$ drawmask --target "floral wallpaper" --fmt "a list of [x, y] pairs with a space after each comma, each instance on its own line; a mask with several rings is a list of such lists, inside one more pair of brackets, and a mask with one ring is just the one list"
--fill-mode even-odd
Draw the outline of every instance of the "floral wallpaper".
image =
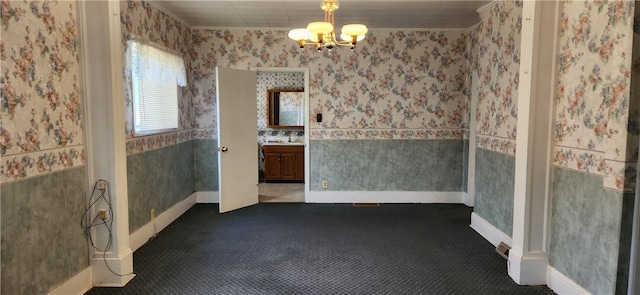
[[515, 147], [517, 116], [517, 112], [520, 54], [520, 40], [522, 16], [522, 1], [497, 1], [480, 12], [480, 23], [475, 32], [471, 32], [471, 42], [477, 49], [477, 60], [473, 56], [470, 63], [478, 78], [476, 93], [474, 95], [477, 99], [477, 106], [474, 120], [476, 121], [476, 146], [494, 151], [515, 155]]
[[[348, 48], [336, 48], [331, 53], [308, 48], [303, 51], [294, 42], [289, 40], [285, 31], [232, 29], [227, 30], [193, 29], [191, 35], [192, 74], [194, 81], [194, 128], [215, 129], [215, 79], [214, 70], [215, 66], [245, 69], [252, 67], [308, 67], [310, 71], [310, 139], [385, 138], [462, 138], [466, 127], [464, 116], [467, 106], [465, 93], [467, 64], [466, 58], [466, 31], [393, 31], [383, 30], [370, 32], [352, 53]], [[314, 122], [315, 115], [321, 113], [323, 117], [323, 123]]]
[[471, 114], [476, 112], [472, 108], [472, 101], [477, 101], [477, 89], [478, 71], [477, 71], [479, 64], [478, 59], [479, 55], [478, 51], [479, 35], [479, 23], [469, 28], [467, 35], [467, 47], [465, 57], [467, 63], [466, 82], [467, 87], [463, 88], [464, 93], [467, 99], [466, 103], [468, 107], [466, 108], [464, 116], [464, 125], [468, 128], [465, 132], [465, 139], [470, 139], [470, 132], [475, 132], [475, 130], [469, 130], [474, 127], [471, 126], [472, 119]]
[[[160, 47], [184, 57], [187, 70], [191, 60], [188, 46], [189, 42], [190, 28], [185, 24], [171, 17], [148, 2], [133, 0], [121, 1], [122, 46], [126, 54], [128, 40], [133, 39]], [[133, 113], [131, 83], [131, 73], [125, 69], [123, 74], [125, 81], [124, 85], [125, 91], [124, 95], [125, 111], [125, 133], [127, 137], [127, 152], [139, 151], [139, 149], [130, 149], [130, 147], [160, 147], [178, 143], [171, 138], [183, 138], [184, 134], [192, 134], [184, 131], [192, 129], [193, 114], [192, 101], [193, 93], [191, 87], [179, 87], [178, 94], [179, 118], [179, 131], [143, 137], [133, 137]], [[211, 136], [211, 132], [204, 131], [203, 136]], [[188, 82], [192, 80], [187, 73]], [[149, 145], [150, 141], [157, 143]]]
[[266, 94], [268, 89], [304, 89], [304, 72], [258, 72], [256, 76], [257, 85], [256, 90], [257, 104], [258, 142], [262, 144], [270, 140], [274, 140], [287, 141], [290, 135], [293, 141], [304, 142], [304, 131], [299, 129], [281, 128], [277, 129], [267, 128], [267, 101]]
[[618, 190], [630, 189], [635, 184], [635, 166], [638, 148], [637, 103], [631, 104], [629, 97], [633, 15], [633, 1], [608, 2], [604, 1], [585, 2], [565, 1], [561, 3], [559, 52], [557, 73], [558, 79], [556, 94], [555, 143], [554, 165], [603, 176], [605, 187]]
[[2, 108], [0, 114], [1, 125], [0, 130], [0, 183], [4, 184], [61, 170], [84, 165], [85, 161], [81, 113], [82, 93], [80, 89], [79, 44], [75, 2], [61, 1], [2, 1], [2, 38], [0, 42], [0, 76]]

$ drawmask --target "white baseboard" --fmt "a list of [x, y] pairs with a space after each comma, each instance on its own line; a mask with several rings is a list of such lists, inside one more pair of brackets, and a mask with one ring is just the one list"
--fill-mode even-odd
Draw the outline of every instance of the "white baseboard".
[[530, 254], [530, 256], [523, 256], [517, 249], [513, 248], [509, 251], [508, 262], [508, 275], [519, 285], [545, 285], [547, 281], [546, 276], [548, 264], [548, 258], [544, 255], [535, 255], [535, 253]]
[[512, 246], [512, 238], [500, 230], [478, 215], [474, 211], [471, 216], [471, 228], [472, 228], [487, 240], [495, 246], [497, 246], [500, 242], [504, 242], [510, 246]]
[[83, 294], [92, 288], [92, 269], [90, 265], [89, 267], [85, 269], [69, 279], [61, 285], [56, 288], [47, 294], [51, 295], [60, 295], [79, 294]]
[[554, 268], [548, 265], [547, 270], [546, 278], [547, 282], [547, 286], [555, 292], [555, 293], [560, 295], [591, 294], [591, 293], [580, 286], [572, 280], [564, 275]]
[[474, 207], [474, 203], [473, 196], [471, 195], [467, 192], [462, 192], [463, 196], [463, 201], [462, 203], [469, 207]]
[[463, 203], [463, 192], [440, 192], [418, 191], [309, 191], [305, 197], [305, 203], [356, 203], [360, 202], [381, 203]]
[[196, 203], [198, 192], [195, 192], [183, 200], [159, 215], [153, 220], [137, 230], [130, 235], [130, 248], [135, 251], [143, 245], [152, 237], [178, 218], [179, 217]]
[[219, 191], [199, 191], [198, 190], [197, 195], [196, 203], [219, 203]]

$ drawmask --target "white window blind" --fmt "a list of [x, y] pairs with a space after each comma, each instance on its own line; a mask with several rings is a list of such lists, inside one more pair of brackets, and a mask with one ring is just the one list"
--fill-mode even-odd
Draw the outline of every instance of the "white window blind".
[[128, 47], [129, 51], [127, 63], [131, 70], [134, 119], [134, 135], [146, 135], [178, 129], [178, 117], [179, 111], [178, 107], [177, 86], [186, 86], [186, 76], [184, 63], [181, 57], [151, 46], [134, 41], [128, 41]]

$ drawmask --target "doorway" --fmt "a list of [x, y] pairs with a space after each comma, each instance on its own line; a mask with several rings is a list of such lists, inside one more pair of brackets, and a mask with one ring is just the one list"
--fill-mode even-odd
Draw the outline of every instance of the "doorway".
[[[309, 68], [267, 68], [259, 67], [250, 69], [257, 72], [256, 83], [257, 122], [259, 181], [259, 202], [305, 202], [305, 197], [309, 189], [308, 181], [309, 177]], [[282, 106], [281, 119], [295, 110], [299, 111], [298, 117], [303, 117], [293, 126], [282, 126], [269, 120], [269, 114], [274, 112], [274, 91], [279, 95], [275, 98], [282, 100], [276, 106]], [[291, 99], [296, 95], [302, 100], [297, 104]], [[278, 173], [282, 174], [282, 179], [278, 178]], [[293, 160], [295, 164], [289, 164]], [[285, 150], [280, 152], [281, 147]]]

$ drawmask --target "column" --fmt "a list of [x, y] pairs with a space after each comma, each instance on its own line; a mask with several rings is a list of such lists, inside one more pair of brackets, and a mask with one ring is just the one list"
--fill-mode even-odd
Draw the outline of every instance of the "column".
[[[108, 217], [113, 219], [110, 235], [104, 226], [97, 226], [92, 233], [93, 241], [99, 249], [104, 249], [110, 238], [111, 242], [110, 250], [103, 252], [91, 249], [91, 260], [93, 284], [97, 286], [123, 286], [134, 277], [132, 253], [129, 243], [128, 203], [123, 93], [123, 51], [121, 39], [120, 1], [80, 1], [82, 38], [85, 99], [87, 159], [90, 192], [97, 180], [103, 179], [108, 182], [107, 189], [110, 195], [112, 214]], [[92, 208], [91, 219], [98, 214], [97, 210], [109, 208], [105, 202], [99, 202]]]
[[553, 141], [553, 104], [557, 31], [558, 10], [556, 1], [524, 1], [522, 13], [521, 53], [520, 68], [520, 80], [518, 92], [518, 113], [515, 168], [514, 203], [512, 248], [509, 253], [508, 271], [513, 280], [520, 285], [546, 284], [546, 271], [548, 264], [548, 218], [550, 201]]

